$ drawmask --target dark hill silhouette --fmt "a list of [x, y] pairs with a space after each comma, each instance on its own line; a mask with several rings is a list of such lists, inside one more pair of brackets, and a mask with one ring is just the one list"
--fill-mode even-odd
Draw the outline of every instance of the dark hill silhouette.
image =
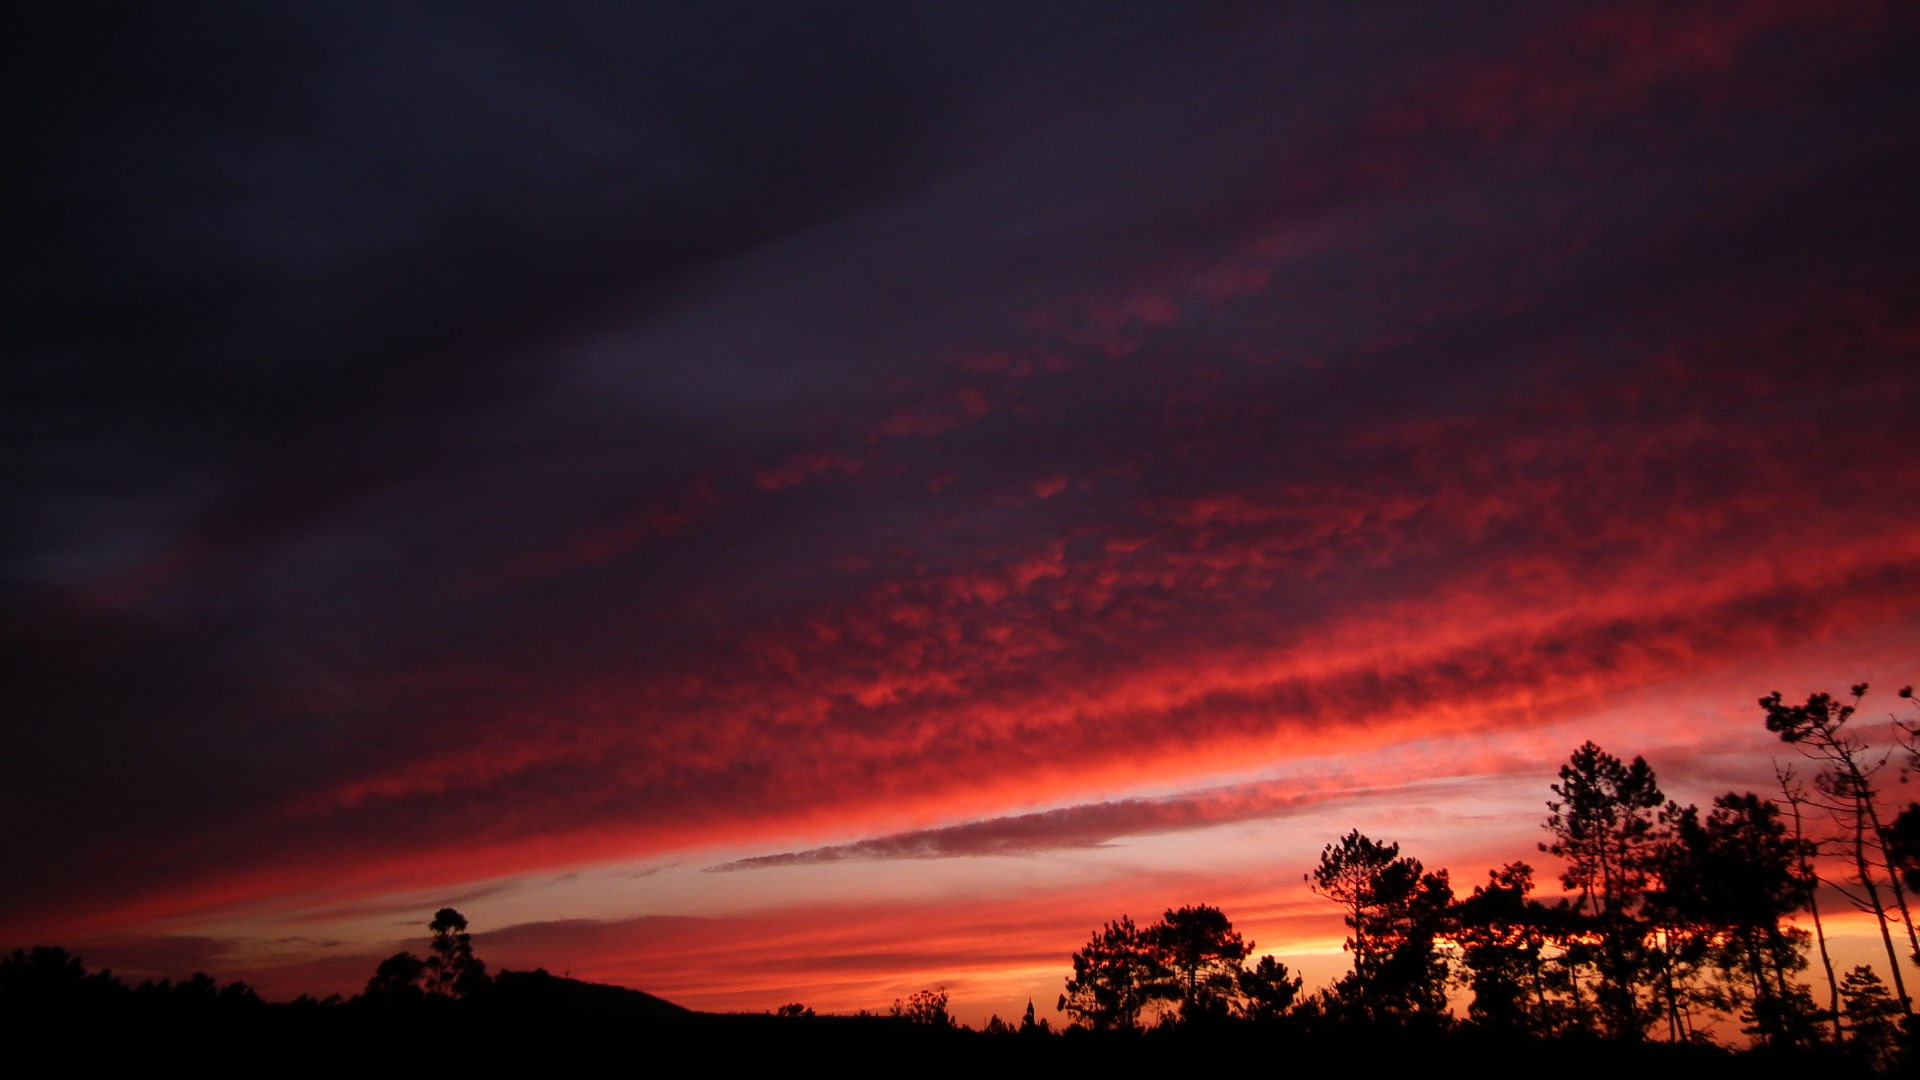
[[683, 1023], [695, 1016], [694, 1011], [642, 991], [552, 975], [543, 968], [527, 972], [503, 971], [496, 975], [486, 1003], [488, 1008], [527, 1017], [599, 1022], [620, 1021], [655, 1023]]
[[[237, 983], [222, 988], [203, 975], [165, 987], [129, 988], [107, 973], [86, 974], [77, 957], [52, 949], [14, 955], [0, 972], [0, 1039], [17, 1050], [33, 1047], [84, 1055], [90, 1068], [149, 1069], [157, 1065], [281, 1075], [420, 1075], [423, 1066], [471, 1074], [637, 1071], [649, 1075], [782, 1075], [826, 1070], [840, 1076], [1001, 1077], [1161, 1077], [1193, 1074], [1196, 1061], [1221, 1074], [1273, 1074], [1344, 1077], [1484, 1076], [1495, 1061], [1506, 1075], [1548, 1075], [1558, 1080], [1654, 1080], [1726, 1075], [1804, 1078], [1810, 1060], [1757, 1058], [1710, 1046], [1514, 1038], [1471, 1026], [1450, 1031], [1370, 1026], [1328, 1018], [1319, 1028], [1287, 1022], [1190, 1024], [1135, 1032], [993, 1033], [915, 1021], [907, 1015], [716, 1014], [690, 1010], [645, 992], [531, 971], [497, 973], [483, 993], [457, 997], [265, 1002]], [[1823, 1080], [1872, 1075], [1853, 1062], [1818, 1060]]]

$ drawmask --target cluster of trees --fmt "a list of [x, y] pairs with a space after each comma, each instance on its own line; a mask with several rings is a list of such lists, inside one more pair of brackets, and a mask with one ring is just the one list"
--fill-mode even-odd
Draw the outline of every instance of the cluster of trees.
[[[130, 986], [108, 969], [88, 973], [80, 958], [59, 947], [17, 949], [0, 960], [0, 1013], [178, 1016], [247, 1015], [266, 1006], [256, 991], [243, 981], [221, 984], [203, 972], [176, 983], [166, 979]], [[388, 1009], [483, 996], [495, 985], [484, 964], [475, 957], [465, 918], [453, 908], [442, 908], [428, 925], [433, 934], [429, 956], [424, 959], [403, 951], [380, 963], [362, 994], [347, 1002], [335, 994], [321, 1000], [303, 996], [292, 1004], [303, 1008], [348, 1005]]]
[[[914, 992], [905, 999], [895, 999], [885, 1014], [878, 1014], [862, 1009], [852, 1019], [869, 1020], [884, 1017], [917, 1028], [944, 1031], [972, 1031], [950, 1013], [950, 995], [944, 986]], [[1011, 1035], [1042, 1036], [1054, 1034], [1050, 1021], [1037, 1017], [1034, 1005], [1030, 1000], [1019, 1023], [1010, 1023], [994, 1013], [981, 1030], [985, 1034], [995, 1036]], [[771, 1014], [777, 1017], [795, 1019], [813, 1018], [817, 1015], [813, 1009], [802, 1004], [795, 1003], [782, 1006]]]
[[1235, 1017], [1257, 1020], [1279, 1017], [1291, 1007], [1303, 981], [1270, 955], [1251, 967], [1246, 964], [1256, 943], [1244, 939], [1218, 908], [1200, 905], [1167, 910], [1160, 921], [1142, 929], [1126, 916], [1105, 925], [1072, 959], [1074, 972], [1056, 1006], [1079, 1025], [1098, 1030], [1130, 1030], [1140, 1028], [1142, 1015], [1151, 1011], [1190, 1022]]
[[[1227, 1018], [1448, 1028], [1460, 1025], [1518, 1035], [1703, 1043], [1717, 1022], [1734, 1020], [1759, 1048], [1834, 1048], [1885, 1065], [1914, 1025], [1902, 961], [1920, 958], [1907, 895], [1920, 887], [1920, 803], [1890, 816], [1878, 783], [1878, 772], [1899, 752], [1920, 770], [1920, 725], [1895, 720], [1878, 748], [1848, 726], [1869, 688], [1860, 684], [1847, 704], [1820, 693], [1791, 706], [1776, 693], [1760, 700], [1767, 728], [1818, 764], [1811, 786], [1780, 768], [1778, 797], [1730, 791], [1705, 809], [1669, 800], [1643, 758], [1625, 762], [1589, 742], [1573, 752], [1553, 785], [1542, 851], [1561, 861], [1561, 897], [1535, 898], [1534, 868], [1516, 860], [1460, 896], [1445, 869], [1432, 871], [1391, 843], [1353, 832], [1326, 846], [1306, 885], [1343, 908], [1353, 969], [1337, 983], [1312, 996], [1271, 956], [1249, 965], [1252, 948], [1215, 907], [1181, 907], [1145, 929], [1124, 918], [1106, 925], [1077, 954], [1059, 1006], [1078, 1026], [1105, 1031]], [[1865, 965], [1836, 976], [1817, 902], [1824, 885], [1876, 918], [1893, 986]], [[1812, 951], [1819, 955], [1824, 1003], [1805, 979]], [[1804, 912], [1814, 930], [1794, 925]]]
[[404, 950], [382, 961], [364, 991], [363, 998], [391, 1006], [417, 1003], [429, 998], [456, 999], [483, 994], [492, 984], [484, 963], [475, 957], [466, 919], [456, 910], [449, 907], [438, 910], [429, 925], [432, 936], [428, 957], [422, 958]]
[[88, 973], [80, 958], [59, 947], [39, 946], [30, 949], [17, 949], [0, 960], [0, 1013], [33, 1015], [54, 1012], [81, 1012], [106, 1015], [133, 1013], [168, 1016], [191, 1015], [227, 1015], [255, 1010], [265, 1004], [255, 990], [246, 983], [235, 981], [223, 986], [203, 972], [176, 983], [169, 979], [146, 981], [131, 987], [109, 969]]

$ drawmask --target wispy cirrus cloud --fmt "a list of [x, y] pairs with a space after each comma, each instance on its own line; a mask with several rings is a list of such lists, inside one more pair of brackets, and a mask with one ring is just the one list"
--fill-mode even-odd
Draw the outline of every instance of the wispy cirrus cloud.
[[936, 828], [912, 831], [794, 852], [751, 857], [706, 868], [711, 873], [855, 860], [927, 859], [1017, 855], [1067, 848], [1100, 846], [1123, 836], [1199, 829], [1232, 822], [1280, 815], [1297, 806], [1316, 800], [1308, 796], [1266, 797], [1243, 791], [1232, 797], [1207, 798], [1200, 795], [1159, 799], [1129, 799], [1080, 805]]

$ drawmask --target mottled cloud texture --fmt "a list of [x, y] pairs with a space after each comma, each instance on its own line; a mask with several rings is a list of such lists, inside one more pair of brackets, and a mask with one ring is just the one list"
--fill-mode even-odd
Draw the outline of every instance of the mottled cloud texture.
[[[1518, 738], [1668, 682], [1840, 642], [1908, 640], [1920, 602], [1919, 17], [1907, 3], [1564, 4], [905, 5], [333, 4], [298, 12], [245, 4], [37, 14], [5, 46], [17, 113], [6, 280], [0, 622], [8, 699], [0, 764], [0, 942], [202, 931], [194, 921], [633, 860], [748, 866], [1050, 850], [1281, 816], [1317, 788], [1220, 788], [1272, 765], [1435, 737]], [[714, 875], [749, 896], [760, 873]]]

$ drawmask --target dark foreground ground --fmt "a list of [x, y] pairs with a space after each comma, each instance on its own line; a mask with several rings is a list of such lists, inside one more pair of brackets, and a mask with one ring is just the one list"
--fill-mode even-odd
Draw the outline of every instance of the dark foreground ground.
[[1505, 1040], [1467, 1029], [1440, 1033], [1336, 1027], [1315, 1031], [1237, 1024], [1135, 1035], [995, 1034], [919, 1026], [886, 1017], [785, 1017], [694, 1013], [641, 993], [526, 972], [485, 1001], [357, 1001], [341, 1004], [66, 1002], [43, 1008], [11, 1008], [0, 1019], [6, 1061], [45, 1063], [17, 1075], [45, 1075], [53, 1071], [157, 1068], [271, 1075], [545, 1076], [561, 1070], [592, 1076], [811, 1075], [929, 1077], [1397, 1077], [1483, 1076], [1551, 1080], [1655, 1080], [1668, 1077], [1790, 1077], [1820, 1080], [1875, 1075], [1847, 1059], [1779, 1058], [1707, 1047]]

